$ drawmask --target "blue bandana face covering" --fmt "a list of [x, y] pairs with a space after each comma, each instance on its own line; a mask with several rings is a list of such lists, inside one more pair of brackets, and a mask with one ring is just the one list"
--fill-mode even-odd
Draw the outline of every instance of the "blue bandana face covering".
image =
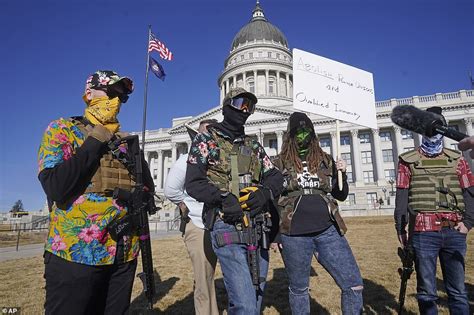
[[422, 138], [422, 142], [420, 147], [424, 154], [428, 156], [435, 156], [440, 154], [443, 148], [443, 136], [440, 134], [438, 134], [434, 136], [429, 138], [430, 137], [423, 136]]

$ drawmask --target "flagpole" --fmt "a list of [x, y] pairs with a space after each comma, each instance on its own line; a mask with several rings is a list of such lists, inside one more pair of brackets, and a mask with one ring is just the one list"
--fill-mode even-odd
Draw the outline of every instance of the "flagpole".
[[145, 140], [146, 122], [147, 102], [147, 94], [148, 84], [149, 64], [149, 54], [150, 54], [149, 50], [149, 46], [151, 31], [151, 25], [149, 25], [148, 35], [147, 42], [147, 47], [146, 68], [145, 80], [144, 89], [144, 105], [143, 114], [142, 135], [142, 150], [144, 153]]

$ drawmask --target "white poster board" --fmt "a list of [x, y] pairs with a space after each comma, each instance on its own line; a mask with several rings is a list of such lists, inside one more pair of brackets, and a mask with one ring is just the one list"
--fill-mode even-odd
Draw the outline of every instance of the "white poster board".
[[329, 59], [300, 50], [293, 48], [293, 105], [295, 109], [305, 111], [319, 115], [329, 117], [367, 127], [377, 129], [374, 87], [372, 73]]

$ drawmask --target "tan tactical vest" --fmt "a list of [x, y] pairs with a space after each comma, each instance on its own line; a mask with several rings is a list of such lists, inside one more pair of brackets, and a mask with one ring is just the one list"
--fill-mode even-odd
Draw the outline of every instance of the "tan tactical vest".
[[429, 158], [424, 156], [417, 150], [410, 151], [400, 155], [400, 159], [409, 164], [411, 174], [411, 178], [409, 194], [409, 207], [413, 210], [419, 212], [464, 212], [465, 208], [462, 192], [456, 172], [458, 161], [461, 156], [460, 152], [444, 148], [441, 154], [434, 158]]
[[[85, 193], [102, 193], [107, 195], [111, 195], [114, 189], [117, 187], [130, 191], [134, 183], [130, 176], [128, 171], [122, 163], [113, 157], [112, 153], [108, 152], [100, 158], [100, 165], [95, 174], [94, 174], [88, 187], [85, 191]], [[83, 123], [74, 119], [70, 120], [81, 130], [85, 137], [88, 137], [88, 132]]]
[[228, 141], [214, 130], [210, 130], [211, 135], [217, 143], [219, 150], [219, 162], [208, 166], [207, 176], [209, 180], [221, 190], [230, 192], [239, 197], [239, 191], [243, 188], [259, 184], [261, 175], [262, 167], [259, 156], [259, 150], [251, 138], [247, 136], [238, 142], [232, 143]]

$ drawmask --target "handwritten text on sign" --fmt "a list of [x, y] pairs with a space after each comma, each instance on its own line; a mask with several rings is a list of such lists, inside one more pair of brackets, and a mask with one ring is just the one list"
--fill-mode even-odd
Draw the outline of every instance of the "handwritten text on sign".
[[295, 109], [306, 111], [319, 115], [329, 117], [375, 129], [377, 128], [375, 106], [375, 100], [373, 80], [372, 74], [363, 70], [297, 49], [293, 49], [293, 105]]

